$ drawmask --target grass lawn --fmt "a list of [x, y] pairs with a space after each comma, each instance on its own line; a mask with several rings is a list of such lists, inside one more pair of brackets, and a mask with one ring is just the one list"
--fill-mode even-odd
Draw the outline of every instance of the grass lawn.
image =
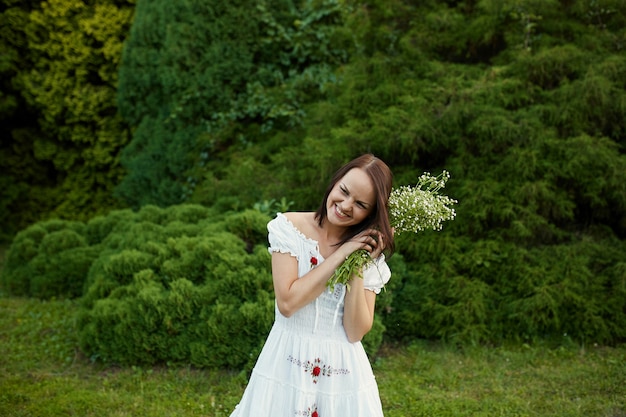
[[[403, 347], [384, 346], [374, 363], [386, 417], [425, 416], [579, 416], [626, 417], [626, 347], [577, 346], [565, 339], [561, 347], [528, 346], [455, 348], [419, 341]], [[130, 368], [108, 367], [92, 363], [78, 352], [72, 315], [78, 306], [71, 301], [47, 301], [0, 297], [0, 416], [160, 416], [228, 416], [240, 397], [246, 384], [246, 372], [203, 370], [184, 368]]]

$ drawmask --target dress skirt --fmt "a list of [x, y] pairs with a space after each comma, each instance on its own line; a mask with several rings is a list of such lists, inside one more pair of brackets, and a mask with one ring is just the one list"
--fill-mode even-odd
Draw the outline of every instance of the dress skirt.
[[[305, 325], [296, 317], [286, 318], [276, 311], [277, 317], [251, 375], [246, 391], [231, 417], [282, 417], [301, 416], [324, 417], [382, 417], [383, 413], [377, 385], [369, 360], [361, 343], [349, 343], [339, 317], [335, 317], [334, 326], [315, 329]], [[312, 309], [317, 308], [316, 318], [324, 315], [317, 306], [308, 306]], [[306, 316], [308, 312], [302, 312], [302, 316]], [[318, 326], [325, 321], [319, 320]]]

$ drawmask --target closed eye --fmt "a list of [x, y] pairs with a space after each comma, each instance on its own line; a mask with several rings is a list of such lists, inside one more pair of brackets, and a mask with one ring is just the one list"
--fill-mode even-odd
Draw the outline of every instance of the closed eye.
[[[367, 211], [369, 204], [361, 201], [357, 201], [356, 204], [361, 208]], [[342, 185], [341, 184], [340, 189], [341, 191], [344, 195], [349, 196], [350, 194], [346, 187]]]

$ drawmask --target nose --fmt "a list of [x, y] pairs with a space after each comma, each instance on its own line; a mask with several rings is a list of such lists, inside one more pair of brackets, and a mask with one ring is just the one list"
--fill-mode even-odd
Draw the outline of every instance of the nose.
[[355, 203], [352, 197], [348, 197], [340, 204], [340, 209], [341, 207], [342, 211], [347, 212], [351, 211], [354, 204]]

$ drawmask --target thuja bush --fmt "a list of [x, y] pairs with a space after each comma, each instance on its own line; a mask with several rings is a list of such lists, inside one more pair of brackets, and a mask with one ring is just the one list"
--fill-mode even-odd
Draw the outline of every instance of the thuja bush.
[[2, 140], [0, 144], [0, 185], [3, 191], [0, 197], [0, 238], [8, 242], [20, 230], [37, 221], [54, 217], [85, 220], [97, 213], [104, 213], [120, 205], [112, 196], [113, 188], [123, 174], [117, 154], [129, 140], [129, 129], [117, 112], [116, 101], [118, 70], [123, 44], [133, 18], [135, 1], [94, 1], [71, 0], [25, 1], [1, 0], [0, 5], [0, 47], [3, 52], [0, 67], [0, 127]]
[[254, 210], [226, 215], [217, 214], [200, 206], [182, 205], [164, 209], [147, 206], [121, 223], [120, 213], [114, 213], [114, 222], [108, 222], [106, 218], [98, 220], [93, 231], [102, 235], [111, 230], [102, 241], [103, 252], [89, 270], [83, 300], [84, 308], [79, 317], [80, 345], [87, 354], [104, 362], [125, 364], [190, 363], [197, 366], [220, 367], [241, 367], [254, 360], [272, 323], [274, 309], [266, 237], [266, 225], [270, 217]]
[[73, 298], [81, 295], [85, 278], [91, 264], [98, 255], [99, 250], [98, 245], [90, 245], [85, 237], [86, 225], [80, 222], [60, 220], [49, 220], [32, 225], [17, 234], [7, 252], [5, 265], [0, 280], [2, 287], [10, 294], [21, 296], [31, 296], [45, 299], [55, 297]]
[[[264, 178], [272, 178], [254, 169], [248, 170], [254, 180], [223, 186], [221, 179], [230, 169], [223, 160], [231, 150], [266, 141], [268, 132], [292, 128], [300, 125], [305, 115], [304, 106], [324, 94], [325, 86], [337, 81], [333, 69], [347, 60], [352, 44], [352, 33], [340, 24], [347, 6], [336, 0], [305, 2], [286, 0], [225, 2], [216, 0], [178, 2], [156, 0], [148, 2], [138, 2], [132, 27], [123, 53], [118, 94], [120, 112], [133, 128], [133, 138], [121, 155], [121, 162], [128, 172], [116, 188], [117, 195], [135, 208], [149, 203], [164, 206], [189, 201], [198, 181], [205, 176], [209, 179], [199, 194], [207, 195], [210, 201], [236, 192], [241, 201], [252, 203], [269, 195], [259, 195], [258, 183]], [[249, 158], [239, 169], [261, 166], [254, 158]]]
[[403, 243], [407, 257], [418, 256], [425, 260], [412, 271], [414, 279], [406, 279], [394, 299], [393, 311], [384, 317], [389, 337], [401, 339], [420, 337], [441, 339], [461, 343], [499, 343], [505, 340], [514, 340], [528, 342], [542, 340], [559, 340], [565, 335], [582, 343], [615, 343], [625, 339], [626, 318], [624, 303], [626, 296], [626, 264], [622, 256], [626, 248], [624, 243], [605, 231], [596, 230], [588, 235], [556, 245], [544, 245], [526, 249], [500, 239], [487, 239], [477, 242], [444, 234], [433, 234], [426, 239], [417, 239]]
[[271, 323], [273, 311], [265, 226], [269, 218], [256, 210], [230, 215], [218, 215], [205, 207], [189, 205], [162, 209], [149, 205], [137, 212], [123, 210], [97, 217], [87, 223], [56, 220], [37, 223], [19, 233], [8, 251], [1, 284], [8, 293], [42, 298], [63, 297], [71, 298], [80, 297], [83, 307], [79, 317], [80, 345], [88, 355], [110, 362], [129, 364], [189, 362], [201, 366], [239, 366], [246, 363], [261, 343]]

